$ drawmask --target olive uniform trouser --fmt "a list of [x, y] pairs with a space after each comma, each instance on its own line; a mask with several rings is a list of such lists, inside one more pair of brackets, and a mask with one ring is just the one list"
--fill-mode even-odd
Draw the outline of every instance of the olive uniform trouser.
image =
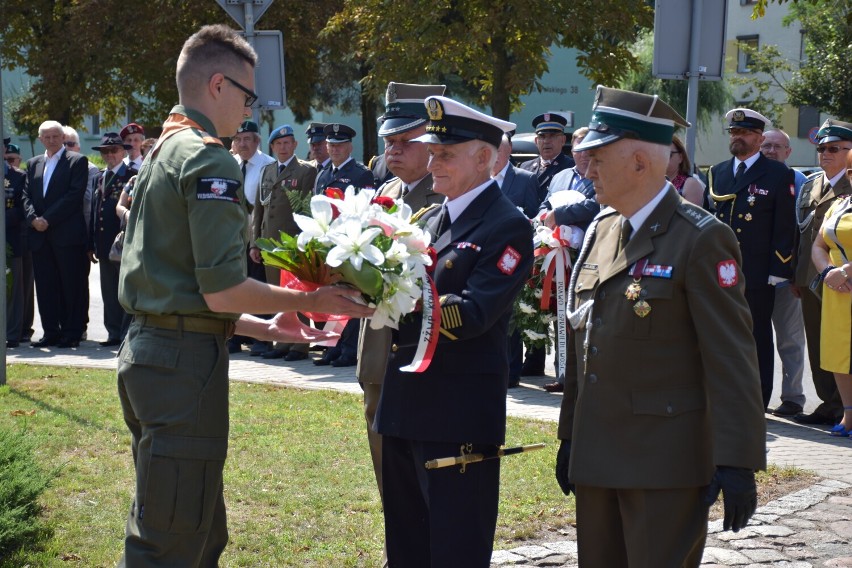
[[187, 332], [183, 318], [172, 316], [178, 330], [146, 325], [146, 316], [136, 316], [118, 355], [118, 389], [125, 421], [132, 435], [132, 446], [136, 475], [135, 497], [126, 524], [125, 552], [119, 566], [150, 566], [215, 567], [228, 539], [222, 477], [227, 450], [228, 427], [228, 355], [225, 346], [226, 322], [187, 318], [223, 328], [218, 332]]

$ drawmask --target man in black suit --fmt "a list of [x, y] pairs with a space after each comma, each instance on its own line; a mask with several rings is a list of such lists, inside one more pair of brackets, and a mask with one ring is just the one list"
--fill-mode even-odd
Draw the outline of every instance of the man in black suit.
[[[19, 346], [22, 338], [24, 305], [25, 301], [24, 289], [23, 258], [25, 243], [22, 237], [22, 230], [24, 219], [22, 200], [27, 178], [24, 172], [4, 161], [5, 217], [5, 240], [8, 253], [7, 257], [12, 285], [7, 298], [6, 327], [7, 348], [15, 348]], [[10, 138], [3, 138], [3, 144], [4, 152], [10, 147]]]
[[87, 287], [86, 270], [88, 263], [86, 252], [87, 234], [83, 210], [83, 201], [88, 179], [88, 160], [80, 154], [66, 150], [63, 144], [64, 134], [62, 125], [55, 121], [45, 121], [39, 128], [39, 139], [46, 149], [45, 153], [30, 159], [27, 166], [27, 186], [23, 199], [26, 221], [30, 226], [27, 243], [32, 253], [38, 306], [44, 333], [41, 340], [32, 344], [33, 347], [57, 346], [65, 348], [78, 346], [84, 331]]
[[89, 260], [93, 263], [100, 263], [100, 281], [103, 304], [103, 321], [109, 337], [99, 344], [105, 347], [118, 346], [124, 337], [130, 324], [130, 318], [118, 301], [119, 271], [120, 264], [109, 260], [109, 252], [116, 237], [122, 227], [122, 223], [116, 213], [116, 207], [123, 188], [137, 172], [132, 165], [124, 161], [125, 156], [131, 145], [125, 144], [118, 133], [111, 132], [104, 135], [99, 146], [92, 148], [100, 153], [107, 167], [99, 175], [93, 198], [91, 222], [88, 243]]
[[504, 135], [498, 150], [497, 160], [491, 172], [491, 177], [497, 182], [505, 196], [514, 204], [521, 209], [528, 218], [534, 217], [538, 209], [538, 183], [536, 177], [530, 172], [514, 166], [510, 162], [512, 144], [508, 135]]
[[[469, 465], [463, 474], [458, 467], [424, 469], [427, 460], [473, 452], [494, 453], [504, 441], [508, 368], [505, 339], [513, 300], [529, 273], [533, 259], [531, 226], [489, 176], [503, 134], [515, 128], [514, 124], [490, 117], [445, 97], [431, 96], [425, 102], [430, 121], [425, 135], [416, 139], [428, 145], [434, 191], [446, 196], [445, 204], [427, 221], [437, 256], [433, 277], [440, 299], [436, 307], [402, 322], [393, 336], [375, 428], [383, 437], [383, 473], [386, 540], [389, 565], [409, 568], [459, 566], [468, 568], [487, 567], [490, 562], [497, 516], [500, 464], [497, 459]], [[430, 316], [439, 309], [441, 329], [432, 335], [436, 343], [429, 367], [423, 370], [421, 331], [431, 329]], [[423, 372], [408, 372], [413, 367]]]
[[535, 143], [539, 151], [540, 157], [521, 163], [520, 168], [531, 172], [536, 175], [539, 183], [538, 200], [540, 204], [545, 199], [552, 179], [557, 173], [573, 166], [575, 161], [562, 152], [566, 139], [564, 129], [567, 124], [567, 119], [559, 113], [549, 112], [536, 116], [532, 122], [536, 134]]
[[726, 114], [730, 136], [729, 150], [734, 157], [711, 168], [708, 193], [715, 208], [717, 218], [733, 229], [740, 244], [746, 288], [745, 293], [753, 320], [753, 333], [757, 348], [764, 407], [768, 407], [773, 385], [774, 351], [771, 317], [774, 305], [774, 285], [793, 278], [792, 256], [795, 233], [795, 189], [793, 172], [781, 162], [768, 159], [760, 153], [760, 146], [764, 140], [763, 131], [770, 122], [766, 117], [750, 109], [736, 108]]

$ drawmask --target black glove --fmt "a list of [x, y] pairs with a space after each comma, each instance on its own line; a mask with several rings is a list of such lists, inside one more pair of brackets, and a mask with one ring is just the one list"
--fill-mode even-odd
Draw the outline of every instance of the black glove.
[[706, 490], [704, 502], [708, 507], [715, 503], [721, 490], [723, 494], [724, 513], [723, 530], [731, 529], [736, 532], [745, 527], [748, 521], [755, 512], [757, 505], [757, 497], [755, 477], [754, 471], [743, 468], [719, 466]]
[[575, 493], [575, 485], [569, 481], [569, 467], [571, 448], [571, 440], [562, 440], [557, 454], [555, 471], [555, 475], [561, 489], [566, 496], [571, 493]]

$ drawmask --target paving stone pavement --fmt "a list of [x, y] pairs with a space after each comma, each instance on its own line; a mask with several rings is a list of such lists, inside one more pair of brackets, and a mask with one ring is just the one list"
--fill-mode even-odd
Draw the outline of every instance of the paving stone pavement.
[[[770, 463], [813, 471], [822, 479], [810, 487], [782, 497], [759, 508], [748, 527], [736, 533], [721, 531], [720, 522], [711, 522], [702, 566], [709, 568], [732, 566], [749, 568], [772, 566], [796, 568], [824, 567], [837, 568], [852, 568], [852, 440], [829, 437], [824, 428], [809, 427], [767, 415], [767, 458]], [[290, 362], [252, 358], [244, 351], [231, 357], [231, 380], [279, 385], [283, 387], [318, 390], [323, 389], [360, 394], [361, 390], [354, 376], [354, 368], [317, 367], [309, 360]], [[107, 338], [101, 322], [102, 316], [96, 266], [90, 277], [91, 298], [89, 336], [93, 340], [84, 342], [76, 349], [34, 349], [25, 344], [7, 351], [7, 363], [15, 363], [115, 369], [117, 348], [101, 348], [96, 341]], [[507, 550], [494, 551], [492, 566], [577, 566], [576, 534], [569, 529], [560, 540], [539, 545], [526, 545]], [[548, 393], [541, 387], [555, 376], [550, 361], [547, 370], [549, 377], [524, 377], [519, 388], [510, 390], [507, 400], [508, 415], [554, 422], [558, 420], [561, 395]], [[806, 412], [814, 409], [816, 397], [809, 394]], [[776, 376], [781, 365], [776, 361]], [[812, 381], [807, 371], [805, 381]], [[37, 328], [35, 338], [42, 336]]]

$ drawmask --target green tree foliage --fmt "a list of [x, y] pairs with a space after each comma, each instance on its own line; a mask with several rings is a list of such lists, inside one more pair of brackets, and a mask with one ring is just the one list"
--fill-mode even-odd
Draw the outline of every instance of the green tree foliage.
[[787, 86], [790, 102], [794, 105], [811, 105], [842, 120], [852, 121], [852, 83], [849, 79], [849, 58], [852, 51], [852, 2], [844, 0], [814, 4], [799, 3], [792, 6], [788, 18], [800, 19], [805, 35], [805, 47], [806, 59]]
[[22, 432], [14, 433], [4, 428], [0, 432], [0, 558], [23, 545], [33, 546], [46, 531], [39, 517], [41, 510], [38, 499], [49, 483], [50, 477], [38, 464], [34, 456], [35, 442]]
[[791, 78], [796, 71], [797, 63], [783, 57], [776, 45], [768, 44], [759, 49], [745, 43], [740, 43], [737, 48], [743, 51], [748, 59], [749, 74], [729, 76], [727, 80], [733, 85], [745, 87], [739, 98], [749, 101], [748, 107], [764, 115], [774, 123], [778, 123], [782, 116], [787, 98], [779, 98], [777, 94], [779, 90], [789, 96], [790, 92], [787, 87]]
[[[652, 32], [645, 32], [633, 46], [632, 51], [639, 64], [637, 68], [629, 72], [619, 84], [619, 88], [650, 94], [656, 94], [684, 116], [686, 115], [688, 80], [670, 80], [654, 77], [652, 73], [654, 43]], [[733, 99], [724, 81], [699, 81], [697, 116], [698, 126], [704, 129], [709, 127], [714, 116], [723, 113], [729, 109]]]

